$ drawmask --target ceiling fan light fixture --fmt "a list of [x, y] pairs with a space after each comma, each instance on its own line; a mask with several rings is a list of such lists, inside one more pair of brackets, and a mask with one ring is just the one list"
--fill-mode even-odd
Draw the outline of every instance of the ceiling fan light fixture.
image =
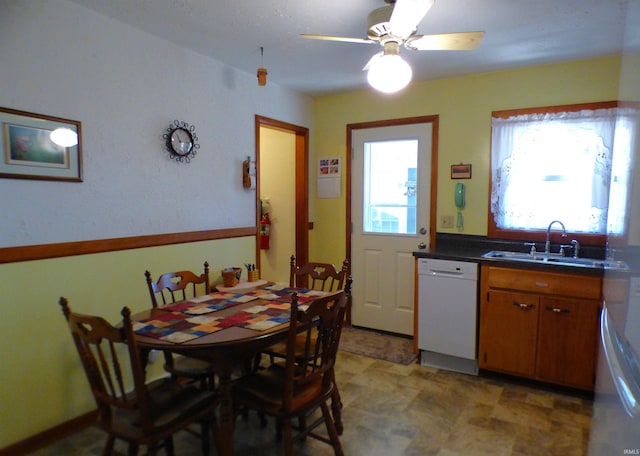
[[397, 45], [396, 52], [389, 52], [385, 46], [385, 53], [381, 56], [372, 62], [368, 70], [367, 78], [370, 85], [377, 90], [386, 93], [393, 93], [402, 89], [408, 85], [412, 78], [412, 70], [410, 66], [397, 52]]

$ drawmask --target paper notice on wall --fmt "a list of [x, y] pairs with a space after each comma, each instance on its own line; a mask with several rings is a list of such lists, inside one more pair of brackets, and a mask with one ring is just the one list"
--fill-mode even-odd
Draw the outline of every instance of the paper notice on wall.
[[319, 198], [339, 198], [340, 194], [341, 158], [333, 157], [335, 158], [320, 158], [318, 164], [317, 187], [317, 193]]
[[318, 179], [317, 188], [317, 194], [319, 198], [340, 198], [340, 177], [335, 177], [331, 178]]

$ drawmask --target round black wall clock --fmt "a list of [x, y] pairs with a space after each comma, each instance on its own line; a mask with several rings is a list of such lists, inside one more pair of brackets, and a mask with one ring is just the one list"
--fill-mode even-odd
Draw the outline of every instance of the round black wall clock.
[[183, 121], [174, 120], [174, 122], [168, 127], [163, 135], [165, 142], [165, 147], [169, 154], [170, 158], [180, 162], [189, 163], [196, 154], [200, 146], [197, 142], [198, 138], [195, 132], [195, 126], [189, 124]]

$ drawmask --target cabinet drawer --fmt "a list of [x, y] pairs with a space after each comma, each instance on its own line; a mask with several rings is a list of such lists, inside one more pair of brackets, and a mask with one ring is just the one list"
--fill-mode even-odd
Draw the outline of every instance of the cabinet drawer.
[[576, 274], [554, 273], [539, 271], [486, 266], [482, 268], [482, 273], [487, 275], [486, 282], [490, 288], [534, 292], [538, 294], [545, 294], [592, 299], [600, 299], [601, 293], [601, 278]]

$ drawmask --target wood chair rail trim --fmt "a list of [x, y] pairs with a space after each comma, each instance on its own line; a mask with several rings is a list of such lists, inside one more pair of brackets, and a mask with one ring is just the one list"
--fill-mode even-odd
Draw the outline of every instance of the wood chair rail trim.
[[27, 261], [100, 253], [140, 248], [153, 247], [185, 243], [235, 238], [253, 236], [257, 236], [257, 228], [252, 226], [213, 230], [147, 235], [119, 238], [71, 242], [8, 247], [0, 248], [0, 264]]

